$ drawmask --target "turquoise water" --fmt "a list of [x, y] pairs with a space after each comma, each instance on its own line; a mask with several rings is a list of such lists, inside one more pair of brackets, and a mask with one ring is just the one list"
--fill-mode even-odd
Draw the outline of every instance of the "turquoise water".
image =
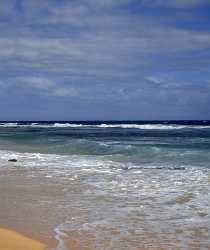
[[0, 124], [0, 149], [5, 150], [12, 150], [20, 152], [33, 152], [46, 154], [73, 155], [104, 156], [105, 158], [128, 165], [132, 168], [132, 163], [137, 168], [141, 168], [148, 165], [160, 168], [169, 168], [178, 167], [182, 165], [187, 166], [193, 166], [209, 168], [210, 156], [210, 125], [206, 124], [195, 125], [187, 124], [120, 124], [83, 124], [56, 123], [52, 123], [12, 124], [4, 123]]
[[[163, 122], [139, 122], [115, 123], [111, 122], [71, 123], [0, 123], [0, 167], [6, 165], [9, 158], [16, 158], [21, 166], [26, 169], [41, 170], [44, 177], [59, 181], [71, 185], [71, 191], [67, 192], [63, 208], [66, 214], [65, 218], [56, 229], [67, 231], [76, 230], [85, 230], [96, 236], [96, 249], [100, 249], [100, 244], [104, 239], [104, 232], [111, 238], [114, 249], [137, 249], [141, 241], [146, 228], [152, 231], [163, 245], [168, 243], [164, 241], [178, 242], [180, 249], [188, 249], [190, 242], [197, 241], [197, 249], [209, 249], [210, 209], [210, 122], [189, 122]], [[82, 209], [86, 214], [85, 218], [80, 217], [73, 221], [70, 211], [76, 207]], [[120, 238], [124, 234], [136, 244], [136, 248], [132, 248], [129, 242], [123, 246]], [[81, 193], [76, 192], [75, 187], [85, 187]], [[113, 230], [117, 232], [114, 239], [111, 234]]]

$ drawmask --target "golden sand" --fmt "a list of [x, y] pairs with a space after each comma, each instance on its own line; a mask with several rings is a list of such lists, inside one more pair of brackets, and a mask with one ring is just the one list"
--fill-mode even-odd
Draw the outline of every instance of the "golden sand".
[[42, 250], [46, 249], [46, 247], [45, 245], [41, 243], [26, 237], [22, 235], [12, 231], [0, 228], [0, 250]]

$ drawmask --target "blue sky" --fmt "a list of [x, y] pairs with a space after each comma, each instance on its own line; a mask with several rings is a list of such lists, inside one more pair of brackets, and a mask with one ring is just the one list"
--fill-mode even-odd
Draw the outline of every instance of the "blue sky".
[[0, 0], [0, 120], [53, 120], [140, 119], [210, 119], [210, 0], [204, 0], [37, 0]]

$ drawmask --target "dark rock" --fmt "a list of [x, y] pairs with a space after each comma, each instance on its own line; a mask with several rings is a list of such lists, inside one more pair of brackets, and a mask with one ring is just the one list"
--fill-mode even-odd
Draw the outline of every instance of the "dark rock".
[[9, 159], [8, 162], [17, 162], [17, 159]]
[[185, 170], [185, 168], [183, 167], [174, 167], [173, 170]]

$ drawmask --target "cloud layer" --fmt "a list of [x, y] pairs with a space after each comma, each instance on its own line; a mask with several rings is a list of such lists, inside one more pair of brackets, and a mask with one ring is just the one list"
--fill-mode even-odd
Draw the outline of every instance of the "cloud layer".
[[[208, 0], [177, 0], [173, 1], [147, 0], [138, 1], [134, 0], [109, 0], [105, 1], [91, 0], [66, 1], [62, 0], [18, 0], [2, 0], [0, 7], [0, 26], [1, 30], [0, 39], [0, 87], [1, 107], [5, 106], [5, 100], [8, 107], [8, 115], [4, 114], [1, 119], [12, 119], [13, 113], [13, 104], [21, 110], [22, 100], [19, 95], [24, 94], [24, 102], [33, 102], [30, 114], [28, 110], [22, 107], [24, 115], [22, 119], [29, 118], [34, 115], [34, 119], [38, 118], [37, 111], [43, 105], [47, 105], [45, 116], [49, 119], [53, 115], [60, 119], [59, 113], [52, 112], [55, 108], [64, 112], [62, 118], [69, 119], [88, 119], [84, 114], [84, 106], [96, 112], [94, 116], [89, 119], [114, 119], [117, 113], [119, 119], [159, 119], [168, 118], [181, 119], [187, 114], [191, 118], [201, 118], [206, 116], [210, 102], [209, 94], [210, 32], [208, 28], [210, 21], [205, 9], [210, 8]], [[68, 116], [68, 106], [78, 107], [77, 115]], [[19, 104], [15, 105], [14, 98], [20, 100]], [[118, 111], [124, 109], [124, 113]], [[104, 111], [99, 112], [99, 108]]]

